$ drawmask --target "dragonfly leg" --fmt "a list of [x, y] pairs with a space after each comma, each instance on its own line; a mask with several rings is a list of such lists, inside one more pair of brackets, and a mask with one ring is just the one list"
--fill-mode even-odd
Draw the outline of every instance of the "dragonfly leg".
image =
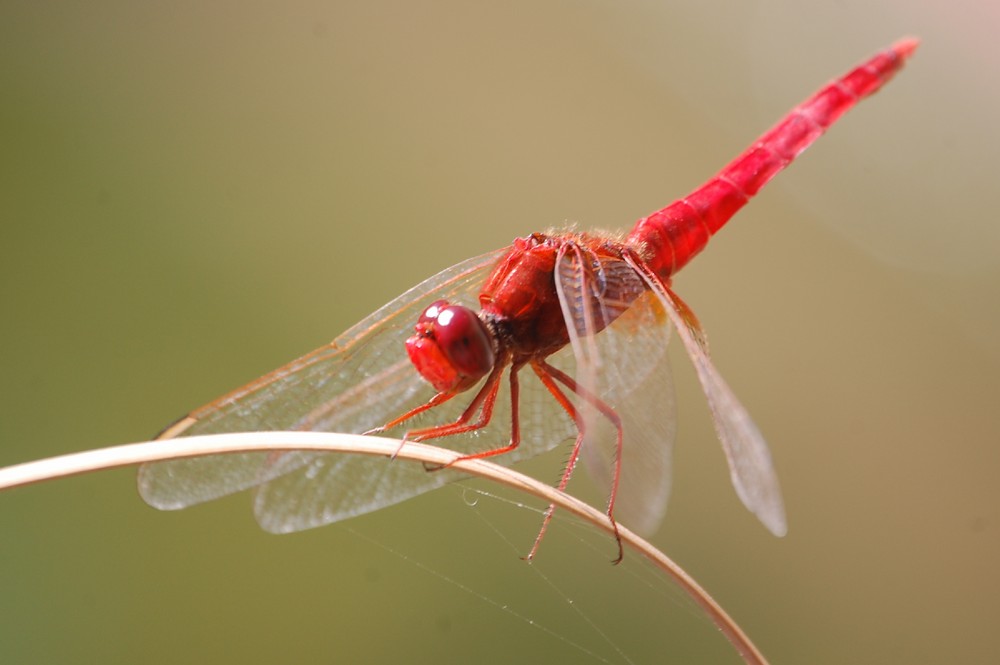
[[[489, 420], [499, 384], [499, 377], [504, 366], [498, 364], [484, 385], [456, 421], [452, 423], [421, 429], [407, 431], [403, 436], [399, 446], [390, 459], [395, 459], [407, 441], [420, 441], [462, 432], [483, 427]], [[382, 426], [366, 431], [364, 435], [377, 434], [393, 428], [414, 417], [452, 399], [459, 393], [442, 392], [437, 394], [427, 402], [414, 408]], [[490, 408], [484, 410], [484, 416], [474, 425], [465, 425], [484, 401]], [[441, 467], [429, 467], [425, 464], [427, 470], [435, 470]]]
[[[406, 440], [418, 442], [426, 440], [459, 434], [483, 428], [490, 422], [504, 367], [502, 363], [498, 363], [476, 395], [458, 418], [454, 422], [408, 431], [405, 436]], [[469, 423], [476, 411], [480, 411], [480, 416], [475, 422]]]
[[387, 431], [412, 418], [426, 411], [442, 404], [453, 398], [458, 393], [438, 393], [427, 402], [414, 408], [398, 417], [381, 426], [373, 428], [362, 433], [364, 435], [378, 434]]
[[[512, 366], [509, 380], [511, 405], [511, 437], [509, 442], [506, 446], [461, 456], [445, 467], [455, 462], [473, 459], [481, 459], [504, 454], [513, 451], [519, 446], [521, 441], [519, 419], [519, 387], [518, 372], [524, 363], [518, 363]], [[483, 427], [489, 422], [495, 402], [497, 389], [495, 386], [489, 397], [483, 404], [483, 412], [479, 422], [473, 425], [467, 425], [455, 432], [448, 431], [447, 435], [469, 431]]]
[[[611, 492], [606, 512], [613, 529], [618, 548], [618, 556], [613, 560], [614, 564], [620, 563], [623, 558], [623, 549], [617, 523], [614, 517], [614, 509], [620, 477], [623, 436], [621, 419], [612, 407], [596, 396], [585, 390], [570, 376], [543, 360], [534, 360], [531, 367], [552, 395], [577, 425], [578, 434], [557, 489], [565, 491], [579, 457], [582, 444], [586, 436], [586, 427], [578, 410], [556, 383], [556, 380], [595, 408], [611, 422], [616, 431], [616, 451]], [[550, 504], [543, 517], [543, 523], [533, 546], [526, 559], [531, 560], [536, 552], [552, 518], [555, 508], [555, 504]]]

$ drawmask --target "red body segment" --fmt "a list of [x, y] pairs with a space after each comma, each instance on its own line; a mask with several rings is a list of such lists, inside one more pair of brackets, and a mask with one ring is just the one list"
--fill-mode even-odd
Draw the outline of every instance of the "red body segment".
[[[487, 279], [480, 294], [481, 316], [501, 326], [508, 346], [514, 356], [514, 360], [551, 355], [570, 341], [555, 285], [554, 272], [560, 253], [574, 248], [589, 258], [592, 263], [598, 264], [603, 260], [621, 260], [626, 249], [621, 243], [592, 234], [571, 234], [549, 235], [537, 233], [528, 237], [517, 239], [510, 251], [501, 261]], [[595, 332], [610, 324], [610, 320], [604, 322]]]
[[830, 83], [794, 109], [715, 176], [689, 195], [638, 221], [626, 240], [629, 245], [638, 248], [648, 267], [663, 280], [667, 280], [704, 248], [710, 238], [776, 174], [788, 165], [831, 126], [842, 115], [863, 98], [876, 92], [898, 72], [919, 43], [915, 40], [905, 38], [840, 78]]
[[554, 271], [558, 254], [573, 245], [594, 260], [620, 259], [631, 253], [664, 284], [706, 246], [709, 239], [773, 177], [797, 157], [858, 101], [880, 89], [902, 66], [917, 44], [912, 40], [903, 40], [821, 89], [789, 113], [721, 171], [695, 191], [637, 222], [624, 243], [590, 234], [533, 235], [516, 241], [485, 283], [479, 298], [484, 318], [503, 323], [510, 349], [516, 358], [549, 356], [570, 341], [555, 288]]

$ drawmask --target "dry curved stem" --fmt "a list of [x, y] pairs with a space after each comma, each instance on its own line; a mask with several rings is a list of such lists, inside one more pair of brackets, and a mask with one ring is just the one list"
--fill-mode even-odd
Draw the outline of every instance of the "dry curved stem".
[[[215, 454], [270, 450], [313, 450], [386, 457], [419, 462], [429, 465], [449, 465], [453, 468], [528, 493], [571, 513], [612, 534], [616, 531], [607, 515], [570, 495], [511, 469], [480, 459], [459, 460], [460, 454], [444, 448], [409, 442], [403, 445], [396, 439], [348, 434], [304, 432], [261, 432], [194, 436], [122, 445], [71, 454], [0, 468], [0, 490], [95, 471], [158, 461]], [[764, 665], [767, 661], [738, 625], [698, 583], [666, 555], [619, 523], [617, 530], [622, 542], [649, 560], [675, 582], [697, 603], [730, 641], [746, 663]]]

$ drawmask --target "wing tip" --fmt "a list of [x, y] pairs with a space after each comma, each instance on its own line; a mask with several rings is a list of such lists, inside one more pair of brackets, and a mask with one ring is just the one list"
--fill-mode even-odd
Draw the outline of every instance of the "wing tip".
[[783, 514], [779, 519], [773, 519], [769, 521], [764, 521], [765, 525], [772, 534], [777, 537], [783, 537], [787, 535], [788, 531], [787, 523]]
[[786, 536], [788, 531], [787, 521], [783, 504], [779, 495], [759, 504], [755, 506], [747, 505], [767, 529], [775, 536], [780, 538]]

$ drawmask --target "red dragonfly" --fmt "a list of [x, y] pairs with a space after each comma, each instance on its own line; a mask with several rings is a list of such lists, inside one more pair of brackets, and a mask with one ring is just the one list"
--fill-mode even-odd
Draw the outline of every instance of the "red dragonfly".
[[[851, 107], [886, 84], [918, 47], [915, 39], [903, 39], [815, 93], [695, 192], [638, 221], [627, 236], [569, 231], [538, 233], [515, 240], [512, 246], [459, 263], [414, 287], [326, 345], [191, 413], [164, 431], [159, 438], [238, 431], [306, 430], [357, 433], [398, 432], [409, 442], [443, 438], [469, 458], [499, 457], [508, 464], [573, 441], [558, 487], [564, 490], [579, 458], [610, 491], [606, 514], [641, 532], [653, 530], [662, 518], [670, 481], [670, 458], [675, 432], [673, 393], [665, 361], [669, 331], [674, 329], [697, 370], [739, 499], [777, 536], [787, 532], [784, 509], [769, 450], [759, 430], [711, 362], [705, 335], [692, 311], [670, 288], [672, 278], [744, 204]], [[160, 462], [140, 468], [139, 489], [146, 502], [161, 509], [176, 509], [255, 487], [255, 513], [263, 529], [284, 533], [318, 526], [388, 506], [458, 478], [454, 469], [431, 472], [391, 461], [314, 452], [257, 452]], [[553, 511], [550, 507], [529, 558], [535, 553]]]

